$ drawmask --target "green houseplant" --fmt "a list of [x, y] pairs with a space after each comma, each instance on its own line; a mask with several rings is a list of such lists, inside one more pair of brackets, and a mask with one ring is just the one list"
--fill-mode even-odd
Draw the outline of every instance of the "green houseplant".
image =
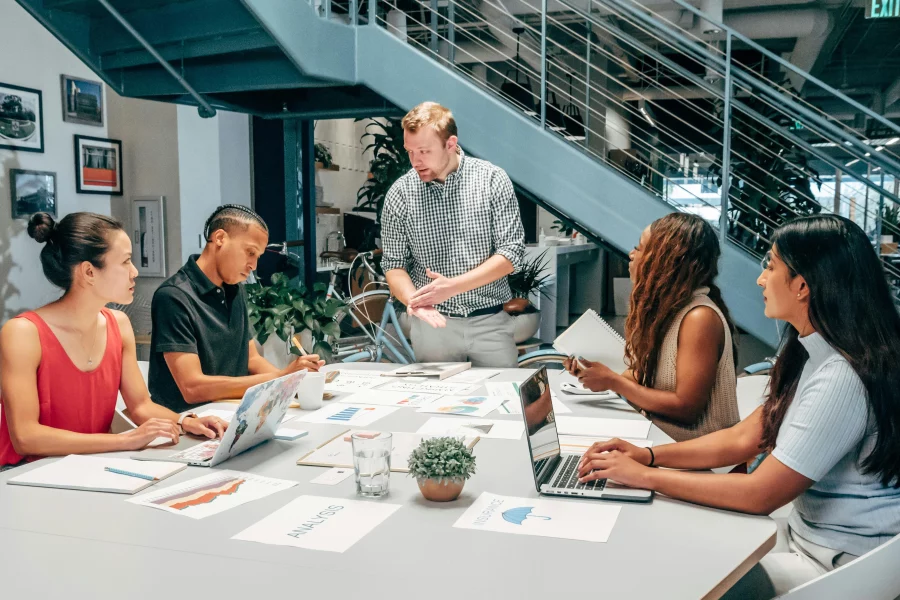
[[[324, 291], [328, 288], [323, 284], [317, 284], [311, 292], [301, 285], [293, 285], [288, 277], [282, 273], [275, 273], [271, 279], [271, 285], [265, 286], [260, 283], [247, 284], [249, 318], [251, 324], [255, 329], [257, 339], [262, 346], [273, 334], [287, 344], [293, 334], [308, 331], [311, 337], [312, 352], [317, 354], [326, 361], [332, 357], [333, 349], [328, 339], [339, 339], [341, 332], [336, 320], [346, 307], [339, 299], [326, 299]], [[299, 355], [301, 351], [291, 346], [291, 353]]]
[[530, 298], [540, 295], [549, 298], [549, 294], [544, 286], [551, 277], [547, 272], [549, 260], [546, 256], [547, 250], [530, 260], [525, 261], [519, 271], [509, 276], [508, 280], [513, 298], [504, 305], [503, 309], [515, 319], [514, 340], [517, 344], [521, 343], [534, 336], [540, 326], [540, 311], [531, 303]]
[[367, 237], [365, 251], [374, 248], [380, 222], [382, 209], [387, 192], [398, 179], [412, 168], [408, 155], [404, 147], [403, 130], [400, 119], [390, 118], [386, 119], [370, 119], [365, 128], [366, 133], [361, 138], [362, 142], [368, 142], [363, 151], [372, 150], [373, 156], [369, 169], [370, 176], [357, 193], [356, 210], [363, 212], [374, 212], [376, 216], [375, 226]]
[[408, 457], [409, 476], [416, 478], [420, 491], [426, 499], [434, 501], [451, 501], [456, 499], [462, 491], [465, 483], [475, 472], [475, 459], [468, 447], [459, 439], [451, 437], [424, 438], [419, 446]]
[[315, 151], [315, 162], [322, 163], [322, 166], [327, 169], [331, 167], [333, 163], [333, 159], [331, 154], [325, 145], [321, 143], [315, 143], [314, 149]]

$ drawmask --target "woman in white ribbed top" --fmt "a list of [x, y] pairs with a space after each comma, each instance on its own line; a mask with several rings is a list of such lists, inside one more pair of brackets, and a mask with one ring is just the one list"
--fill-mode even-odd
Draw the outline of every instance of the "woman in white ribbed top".
[[630, 370], [623, 374], [615, 373], [605, 365], [584, 360], [567, 362], [566, 367], [585, 387], [594, 391], [611, 390], [621, 396], [676, 441], [688, 440], [732, 426], [739, 421], [736, 393], [734, 326], [714, 280], [717, 276], [720, 248], [717, 234], [709, 224], [698, 216], [682, 213], [673, 213], [655, 221], [645, 229], [638, 244], [629, 256], [629, 272], [634, 285], [626, 328], [625, 360]]
[[[794, 501], [787, 530], [790, 553], [770, 554], [761, 561], [753, 586], [744, 577], [737, 598], [771, 597], [857, 558], [900, 534], [900, 319], [878, 259], [864, 232], [849, 220], [831, 214], [798, 219], [777, 230], [758, 281], [766, 302], [765, 316], [788, 323], [765, 404], [735, 427], [689, 441], [645, 449], [617, 440], [593, 446], [581, 460], [581, 481], [608, 478], [636, 487], [654, 489], [668, 496], [709, 506], [764, 515]], [[760, 450], [770, 453], [751, 474], [690, 473], [690, 469], [707, 469], [749, 462]]]

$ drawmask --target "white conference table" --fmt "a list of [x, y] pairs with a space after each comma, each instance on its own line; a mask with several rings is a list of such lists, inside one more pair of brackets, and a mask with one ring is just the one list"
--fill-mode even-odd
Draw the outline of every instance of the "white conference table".
[[[199, 521], [127, 503], [123, 495], [5, 485], [6, 480], [41, 462], [0, 473], [0, 589], [4, 598], [162, 599], [200, 593], [216, 599], [305, 598], [498, 598], [547, 599], [583, 594], [611, 598], [697, 599], [719, 597], [775, 545], [776, 525], [771, 519], [700, 507], [657, 495], [650, 504], [624, 504], [607, 544], [452, 528], [453, 524], [482, 491], [522, 497], [536, 497], [525, 440], [482, 439], [476, 446], [477, 471], [457, 501], [445, 504], [425, 502], [412, 478], [393, 472], [390, 495], [383, 501], [404, 506], [344, 553], [323, 552], [229, 539], [302, 494], [356, 499], [353, 477], [331, 487], [308, 483], [325, 469], [295, 465], [297, 458], [343, 430], [340, 426], [308, 424], [309, 435], [293, 442], [273, 440], [217, 466], [300, 482], [295, 487]], [[642, 418], [632, 411], [558, 394], [577, 416]], [[404, 407], [374, 424], [369, 429], [413, 432], [431, 416]], [[156, 485], [163, 487], [208, 473], [207, 468], [192, 467]], [[521, 370], [505, 370], [491, 380], [524, 380]], [[656, 444], [668, 442], [667, 436], [653, 425], [649, 436]], [[550, 379], [556, 390], [566, 374], [553, 374]], [[521, 415], [491, 415], [494, 419], [521, 419]], [[178, 449], [197, 442], [183, 438]], [[379, 368], [367, 364], [342, 368]], [[598, 502], [563, 498], [561, 502]]]

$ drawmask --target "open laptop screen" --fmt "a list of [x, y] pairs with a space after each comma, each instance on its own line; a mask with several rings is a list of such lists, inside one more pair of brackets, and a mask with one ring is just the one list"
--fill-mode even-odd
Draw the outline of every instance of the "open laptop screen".
[[544, 461], [561, 453], [552, 405], [549, 382], [546, 367], [542, 367], [520, 386], [520, 395], [522, 402], [523, 412], [536, 478]]

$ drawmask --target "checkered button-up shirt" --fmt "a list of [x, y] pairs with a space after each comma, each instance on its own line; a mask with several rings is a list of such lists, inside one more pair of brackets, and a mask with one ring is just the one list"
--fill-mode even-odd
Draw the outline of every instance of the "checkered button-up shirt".
[[[426, 273], [426, 268], [449, 278], [459, 276], [476, 268], [494, 255], [505, 256], [517, 271], [521, 267], [524, 251], [524, 231], [513, 186], [504, 170], [488, 162], [466, 156], [459, 150], [460, 163], [458, 169], [447, 177], [444, 183], [423, 183], [414, 169], [395, 182], [388, 192], [382, 212], [381, 233], [383, 250], [382, 267], [385, 272], [394, 269], [405, 269], [418, 290], [431, 282]], [[507, 279], [503, 278], [481, 287], [458, 295], [435, 307], [441, 312], [466, 315], [474, 311], [503, 304], [512, 297]]]

